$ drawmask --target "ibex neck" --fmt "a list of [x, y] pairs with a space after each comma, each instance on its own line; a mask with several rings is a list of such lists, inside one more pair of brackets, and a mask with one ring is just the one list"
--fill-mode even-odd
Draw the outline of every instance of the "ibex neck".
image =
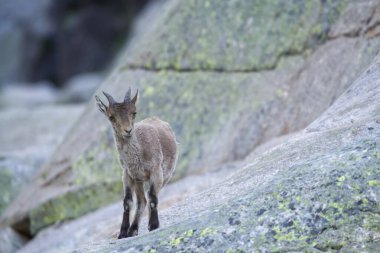
[[116, 134], [115, 135], [115, 139], [118, 149], [120, 150], [131, 147], [135, 147], [137, 143], [137, 140], [135, 134], [131, 134], [133, 135], [130, 137], [125, 138]]

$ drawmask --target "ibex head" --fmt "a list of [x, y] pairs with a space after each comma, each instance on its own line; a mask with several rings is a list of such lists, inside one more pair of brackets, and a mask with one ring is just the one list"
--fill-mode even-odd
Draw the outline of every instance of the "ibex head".
[[124, 101], [120, 103], [116, 102], [112, 96], [107, 93], [103, 91], [104, 96], [108, 99], [108, 107], [100, 100], [98, 96], [95, 96], [96, 101], [98, 107], [101, 112], [107, 116], [111, 123], [113, 128], [117, 135], [124, 138], [128, 138], [132, 136], [133, 126], [134, 128], [134, 122], [136, 114], [136, 107], [138, 99], [138, 90], [133, 98], [131, 100], [131, 89], [129, 88], [125, 96]]

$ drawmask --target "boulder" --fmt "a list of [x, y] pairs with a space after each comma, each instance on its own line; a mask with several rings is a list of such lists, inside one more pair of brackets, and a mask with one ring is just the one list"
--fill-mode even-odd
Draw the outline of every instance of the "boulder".
[[0, 111], [0, 132], [3, 133], [0, 138], [0, 182], [0, 190], [1, 194], [0, 199], [0, 214], [4, 210], [9, 203], [15, 198], [22, 188], [35, 176], [42, 164], [52, 152], [56, 145], [63, 139], [65, 134], [69, 131], [73, 121], [80, 115], [83, 107], [79, 106], [51, 106], [35, 107], [31, 110], [26, 108], [10, 108]]
[[235, 71], [251, 71], [275, 68], [278, 62], [282, 56], [300, 54], [306, 49], [314, 46], [322, 41], [330, 27], [344, 9], [348, 1], [311, 1], [301, 2], [296, 0], [286, 1], [216, 1], [210, 0], [206, 1], [192, 0], [185, 3], [173, 1], [168, 3], [161, 16], [154, 24], [155, 30], [146, 33], [141, 42], [130, 50], [130, 56], [125, 66], [152, 69], [197, 70]]
[[21, 249], [24, 245], [26, 243], [27, 239], [8, 227], [4, 229], [0, 229], [0, 252], [5, 253], [12, 253], [16, 252]]
[[[139, 237], [121, 240], [116, 240], [117, 233], [121, 220], [122, 207], [120, 203], [103, 208], [74, 221], [48, 228], [37, 235], [21, 252], [50, 252], [53, 248], [57, 252], [148, 252], [176, 252], [180, 251], [209, 252], [233, 250], [267, 252], [276, 251], [280, 252], [293, 251], [302, 252], [339, 251], [375, 252], [379, 245], [378, 217], [380, 197], [379, 157], [380, 125], [379, 81], [380, 77], [380, 54], [372, 66], [324, 113], [305, 130], [277, 140], [267, 152], [256, 153], [256, 157], [237, 165], [229, 171], [237, 171], [228, 179], [229, 173], [209, 173], [199, 177], [190, 176], [164, 188], [161, 197], [161, 229], [146, 234], [147, 219], [143, 219]], [[206, 181], [211, 179], [219, 181], [224, 178], [224, 182], [212, 183], [212, 187], [201, 193], [191, 190], [199, 184], [205, 185]], [[184, 194], [183, 201], [170, 208], [165, 208], [169, 199]]]
[[306, 129], [259, 156], [225, 181], [166, 210], [161, 214], [162, 229], [134, 238], [98, 242], [76, 250], [75, 252], [215, 252], [221, 251], [290, 252], [376, 252], [380, 247], [379, 237], [380, 187], [380, 54], [374, 62], [331, 107]]
[[[182, 5], [175, 1], [167, 1], [164, 7], [157, 9], [162, 15], [154, 15], [158, 24], [149, 28], [147, 34], [139, 33], [121, 56], [112, 72], [97, 91], [105, 90], [120, 100], [129, 86], [141, 91], [138, 120], [148, 116], [156, 115], [171, 123], [180, 143], [180, 158], [174, 178], [178, 179], [190, 173], [212, 170], [224, 164], [245, 158], [258, 145], [272, 138], [302, 129], [314, 120], [331, 105], [334, 101], [370, 63], [378, 51], [380, 41], [379, 37], [368, 36], [368, 29], [354, 37], [339, 37], [328, 40], [327, 31], [345, 8], [343, 1], [311, 1], [301, 5], [296, 1], [280, 1], [272, 6], [270, 2], [262, 3], [262, 9], [247, 2], [240, 4], [231, 2], [231, 8], [221, 1], [188, 1]], [[0, 224], [10, 224], [19, 231], [33, 235], [42, 229], [54, 223], [76, 218], [112, 202], [121, 197], [120, 171], [109, 122], [98, 112], [92, 100], [78, 121], [42, 169], [35, 182], [29, 185], [4, 214]], [[183, 25], [195, 22], [189, 13], [203, 13], [208, 7], [213, 7], [217, 13], [216, 18], [212, 15], [195, 27], [210, 25], [211, 32], [206, 37], [213, 43], [224, 34], [234, 38], [233, 45], [243, 45], [242, 49], [234, 46], [227, 54], [217, 54], [208, 46], [193, 48], [193, 41], [185, 38]], [[263, 22], [273, 20], [273, 24], [259, 32], [254, 29], [245, 35], [236, 36], [238, 25], [249, 18]], [[155, 36], [169, 33], [188, 44], [168, 51], [160, 50], [163, 42]], [[289, 21], [293, 30], [299, 27], [298, 41], [293, 41], [293, 32], [281, 29], [284, 21]], [[231, 26], [224, 25], [222, 31], [215, 21], [222, 15], [231, 19]], [[147, 58], [138, 56], [147, 48], [142, 45], [150, 41], [153, 54]], [[175, 61], [165, 54], [170, 51], [175, 53], [181, 61], [177, 67], [172, 67]], [[266, 57], [261, 68], [249, 59], [262, 59]], [[211, 65], [206, 62], [206, 58], [223, 65]], [[194, 49], [208, 57], [197, 58]], [[183, 59], [189, 59], [193, 68], [188, 68]], [[285, 50], [278, 48], [278, 41], [284, 42]], [[264, 44], [258, 38], [259, 34], [267, 40]], [[190, 29], [194, 36], [198, 35], [196, 29]], [[228, 56], [238, 57], [229, 62]], [[262, 50], [263, 44], [266, 50], [273, 43], [269, 51]], [[159, 65], [150, 64], [152, 58]], [[182, 48], [189, 48], [190, 52], [184, 52]], [[258, 41], [257, 45], [251, 45], [252, 41]], [[378, 1], [371, 1], [378, 7]], [[280, 12], [283, 6], [287, 12]], [[246, 12], [252, 7], [252, 13]], [[231, 17], [238, 17], [233, 22]], [[239, 13], [243, 15], [240, 22]], [[158, 25], [165, 23], [169, 26]]]
[[[0, 215], [17, 196], [21, 191], [37, 174], [42, 165], [53, 151], [57, 144], [61, 141], [83, 109], [82, 105], [70, 106], [58, 106], [47, 105], [39, 107], [37, 106], [26, 108], [18, 107], [3, 109], [0, 113], [0, 130], [1, 134], [0, 139]], [[0, 252], [9, 253], [16, 252], [29, 240], [13, 228], [1, 226], [0, 231]]]
[[[121, 198], [118, 202], [99, 209], [74, 220], [64, 222], [55, 224], [41, 231], [18, 252], [21, 253], [49, 253], [53, 251], [57, 253], [60, 252], [69, 252], [86, 245], [90, 243], [97, 243], [100, 241], [113, 240], [117, 238], [120, 227], [122, 215], [122, 201]], [[239, 167], [232, 164], [214, 172], [208, 172], [204, 174], [188, 176], [163, 188], [159, 197], [160, 202], [159, 207], [160, 212], [171, 206], [175, 203], [186, 199], [191, 196], [209, 188], [227, 177]], [[140, 228], [140, 234], [148, 233], [146, 220], [144, 219], [144, 223]], [[145, 215], [148, 215], [146, 210]]]

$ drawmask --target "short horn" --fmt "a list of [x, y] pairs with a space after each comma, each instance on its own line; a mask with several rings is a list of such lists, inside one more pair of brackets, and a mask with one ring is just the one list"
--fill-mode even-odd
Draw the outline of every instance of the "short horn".
[[138, 88], [135, 95], [132, 99], [131, 102], [134, 104], [136, 104], [138, 100], [139, 94]]
[[109, 105], [112, 105], [116, 103], [112, 96], [109, 94], [103, 91], [103, 93], [107, 99], [109, 103]]
[[130, 103], [131, 101], [131, 89], [130, 87], [126, 93], [124, 100], [124, 103]]

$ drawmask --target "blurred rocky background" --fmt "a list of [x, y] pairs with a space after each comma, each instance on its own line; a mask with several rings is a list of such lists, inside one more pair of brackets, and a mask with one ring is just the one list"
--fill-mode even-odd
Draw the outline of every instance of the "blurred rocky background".
[[0, 55], [1, 59], [0, 68], [0, 88], [2, 89], [1, 106], [50, 103], [55, 102], [82, 102], [87, 101], [102, 79], [115, 56], [125, 44], [129, 37], [132, 23], [134, 19], [149, 0], [130, 0], [126, 1], [120, 0], [105, 1], [101, 0], [64, 0], [60, 1], [44, 0], [29, 1], [21, 0], [0, 0]]
[[[197, 0], [106, 1], [96, 0], [66, 0], [10, 1], [0, 0], [0, 252], [161, 252], [257, 252], [375, 252], [380, 246], [380, 96], [380, 0], [307, 0], [245, 1]], [[104, 89], [120, 100], [129, 86], [141, 92], [138, 120], [155, 115], [171, 123], [180, 143], [180, 158], [173, 180], [160, 194], [162, 229], [147, 234], [145, 220], [139, 237], [116, 241], [122, 210], [121, 175], [109, 123], [97, 110], [91, 97]]]

